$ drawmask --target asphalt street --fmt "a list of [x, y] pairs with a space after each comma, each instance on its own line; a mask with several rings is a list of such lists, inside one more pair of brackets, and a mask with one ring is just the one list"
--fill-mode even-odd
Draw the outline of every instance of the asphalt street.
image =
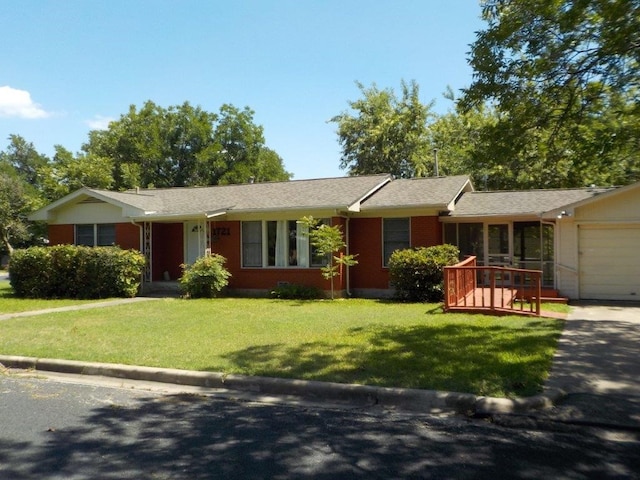
[[123, 382], [117, 387], [98, 384], [80, 384], [3, 372], [0, 381], [0, 479], [189, 479], [210, 478], [267, 479], [311, 478], [324, 479], [494, 478], [561, 479], [640, 478], [640, 439], [638, 433], [563, 425], [545, 430], [503, 428], [487, 422], [460, 417], [406, 414], [370, 408], [327, 407], [256, 402], [249, 399], [224, 399], [206, 395], [134, 388], [132, 383]]

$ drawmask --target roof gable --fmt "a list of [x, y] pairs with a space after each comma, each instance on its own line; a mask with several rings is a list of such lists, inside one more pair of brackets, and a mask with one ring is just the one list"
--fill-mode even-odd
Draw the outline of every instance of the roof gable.
[[407, 208], [425, 208], [446, 209], [451, 208], [459, 195], [465, 191], [472, 191], [473, 187], [468, 176], [453, 176], [449, 177], [430, 177], [406, 179], [397, 179], [381, 188], [376, 194], [365, 201], [362, 206], [362, 211]]

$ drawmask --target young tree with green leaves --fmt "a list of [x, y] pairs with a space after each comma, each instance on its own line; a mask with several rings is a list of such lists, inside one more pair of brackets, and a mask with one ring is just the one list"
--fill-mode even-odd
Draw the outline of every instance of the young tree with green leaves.
[[327, 264], [321, 268], [322, 277], [330, 281], [331, 289], [331, 299], [334, 300], [334, 277], [340, 275], [341, 266], [349, 267], [357, 264], [356, 255], [346, 255], [341, 252], [347, 246], [344, 241], [342, 232], [339, 225], [331, 226], [324, 224], [310, 216], [304, 216], [300, 221], [307, 226], [310, 243], [316, 250], [319, 255], [327, 257]]

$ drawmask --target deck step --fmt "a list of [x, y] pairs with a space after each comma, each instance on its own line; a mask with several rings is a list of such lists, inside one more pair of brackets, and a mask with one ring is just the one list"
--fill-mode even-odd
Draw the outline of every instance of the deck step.
[[[543, 297], [540, 297], [541, 303], [551, 303], [564, 304], [568, 304], [569, 299], [564, 297], [554, 296], [549, 297], [545, 296], [541, 296]], [[533, 296], [531, 301], [535, 301], [537, 297]]]

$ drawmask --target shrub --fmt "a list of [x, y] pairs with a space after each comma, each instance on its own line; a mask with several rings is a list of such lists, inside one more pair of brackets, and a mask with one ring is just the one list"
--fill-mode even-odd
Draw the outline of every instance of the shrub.
[[459, 249], [452, 245], [440, 245], [431, 247], [423, 247], [394, 251], [390, 257], [389, 262], [390, 279], [396, 290], [395, 295], [398, 300], [405, 301], [419, 301], [438, 302], [444, 299], [443, 280], [443, 266], [456, 264], [459, 260]]
[[144, 255], [134, 250], [123, 250], [118, 247], [92, 247], [65, 245], [58, 245], [50, 247], [33, 247], [15, 251], [12, 256], [10, 266], [10, 281], [16, 296], [31, 298], [79, 298], [86, 299], [116, 297], [134, 297], [138, 291], [145, 262]]
[[273, 298], [284, 299], [296, 299], [303, 300], [323, 298], [324, 296], [322, 290], [317, 287], [293, 284], [278, 285], [274, 290], [270, 291]]
[[180, 287], [184, 295], [191, 298], [214, 298], [228, 283], [228, 279], [231, 275], [224, 266], [226, 258], [217, 254], [214, 254], [197, 259], [192, 265], [181, 265], [183, 273], [179, 280]]

